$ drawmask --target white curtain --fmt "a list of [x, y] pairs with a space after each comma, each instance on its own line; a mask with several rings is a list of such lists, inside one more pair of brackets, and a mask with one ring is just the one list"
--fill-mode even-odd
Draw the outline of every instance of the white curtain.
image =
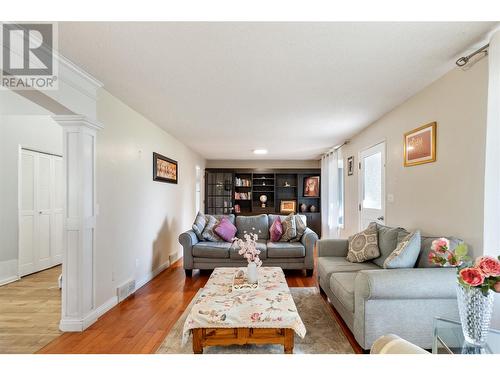
[[322, 221], [322, 238], [339, 238], [340, 232], [339, 218], [340, 212], [340, 195], [341, 193], [339, 189], [339, 159], [341, 159], [340, 150], [336, 150], [328, 153], [323, 156], [321, 160], [321, 199]]

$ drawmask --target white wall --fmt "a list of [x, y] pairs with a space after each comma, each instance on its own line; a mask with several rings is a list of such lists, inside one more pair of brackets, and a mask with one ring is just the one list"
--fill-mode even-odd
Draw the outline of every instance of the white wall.
[[[18, 271], [18, 167], [19, 146], [35, 150], [62, 155], [62, 128], [48, 116], [48, 112], [10, 91], [2, 91], [0, 98], [1, 103], [0, 130], [0, 256], [0, 284], [16, 279]], [[17, 115], [25, 112], [29, 115]]]
[[[196, 214], [195, 199], [196, 166], [205, 169], [205, 162], [202, 157], [171, 136], [104, 90], [98, 94], [97, 111], [98, 120], [105, 126], [97, 135], [97, 202], [100, 210], [97, 218], [96, 241], [97, 246], [96, 263], [96, 297], [97, 307], [116, 295], [116, 287], [128, 280], [134, 279], [141, 283], [147, 280], [160, 269], [169, 264], [169, 254], [177, 258], [181, 255], [181, 247], [178, 241], [179, 234], [191, 227]], [[152, 181], [152, 152], [160, 153], [179, 162], [179, 181], [178, 185]]]
[[207, 168], [220, 168], [243, 169], [249, 168], [254, 169], [279, 169], [292, 168], [290, 169], [298, 168], [320, 168], [320, 160], [262, 160], [256, 159], [254, 160], [207, 160], [206, 164]]
[[[424, 234], [455, 236], [462, 238], [470, 245], [474, 255], [482, 255], [485, 140], [488, 75], [486, 58], [467, 71], [453, 70], [378, 120], [352, 139], [351, 143], [341, 148], [344, 158], [354, 155], [357, 166], [358, 152], [385, 139], [387, 150], [386, 177], [386, 193], [394, 195], [394, 202], [386, 204], [386, 225], [400, 226], [410, 229], [421, 229]], [[437, 162], [405, 168], [403, 164], [403, 133], [433, 121], [437, 121]], [[356, 168], [353, 176], [345, 176], [345, 228], [341, 236], [347, 236], [358, 231], [358, 177]]]

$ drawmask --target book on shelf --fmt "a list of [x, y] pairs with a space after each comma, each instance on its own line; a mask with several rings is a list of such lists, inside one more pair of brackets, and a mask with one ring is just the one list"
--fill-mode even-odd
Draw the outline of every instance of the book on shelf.
[[251, 192], [235, 192], [235, 200], [250, 200], [251, 198]]
[[251, 186], [251, 182], [250, 179], [241, 178], [237, 177], [235, 177], [235, 187], [249, 187]]

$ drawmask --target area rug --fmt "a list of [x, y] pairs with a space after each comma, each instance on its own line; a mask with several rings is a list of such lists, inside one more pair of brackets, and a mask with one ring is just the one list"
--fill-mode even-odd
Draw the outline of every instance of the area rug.
[[[317, 288], [310, 287], [306, 288], [290, 288], [291, 292], [299, 313], [307, 330], [304, 340], [295, 335], [294, 354], [354, 354], [353, 349], [330, 311], [326, 301], [321, 297]], [[197, 296], [202, 291], [200, 290], [159, 347], [156, 354], [192, 354], [192, 342], [191, 337], [185, 346], [181, 346], [182, 331], [185, 320]], [[283, 354], [283, 345], [234, 345], [223, 347], [210, 347], [204, 348], [204, 354]]]

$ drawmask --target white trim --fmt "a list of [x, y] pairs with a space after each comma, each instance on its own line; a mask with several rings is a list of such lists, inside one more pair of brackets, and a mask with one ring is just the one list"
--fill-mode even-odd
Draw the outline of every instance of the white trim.
[[136, 287], [134, 291], [134, 292], [138, 290], [143, 286], [152, 280], [160, 273], [169, 267], [170, 267], [170, 261], [167, 261], [154, 270], [150, 272], [149, 271], [146, 275], [136, 282]]
[[95, 86], [99, 87], [100, 88], [104, 86], [104, 84], [96, 78], [82, 68], [77, 65], [66, 57], [57, 51], [55, 51], [54, 50], [56, 59], [58, 59], [60, 63], [64, 64], [72, 70], [77, 73], [83, 78], [88, 81]]
[[52, 115], [53, 120], [60, 124], [60, 125], [65, 126], [77, 125], [79, 126], [84, 125], [91, 128], [96, 130], [100, 130], [105, 127], [99, 122], [95, 120], [91, 119], [86, 116], [82, 115]]
[[59, 326], [59, 330], [66, 332], [80, 332], [86, 329], [96, 322], [99, 318], [111, 309], [118, 304], [118, 300], [117, 296], [114, 296], [108, 300], [90, 313], [83, 319], [61, 319]]

